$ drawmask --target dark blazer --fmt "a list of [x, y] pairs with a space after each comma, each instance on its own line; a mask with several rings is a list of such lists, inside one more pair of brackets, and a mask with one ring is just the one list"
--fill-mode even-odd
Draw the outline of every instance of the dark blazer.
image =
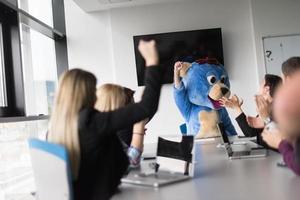
[[133, 134], [133, 126], [130, 127], [119, 131], [118, 130], [117, 134], [120, 140], [128, 147], [131, 145], [131, 142]]
[[131, 126], [135, 123], [151, 116], [157, 111], [160, 93], [162, 77], [161, 68], [156, 66], [146, 68], [145, 77], [145, 90], [142, 99], [139, 103], [135, 103], [111, 112], [100, 112], [92, 108], [86, 108], [81, 111], [79, 117], [79, 134], [81, 154], [81, 158], [79, 174], [77, 180], [73, 182], [73, 185], [75, 200], [105, 200], [110, 198], [115, 193], [120, 182], [120, 180], [127, 169], [129, 164], [127, 156], [123, 150], [120, 140], [117, 135], [117, 131], [125, 129]]
[[242, 131], [246, 137], [255, 137], [256, 135], [257, 140], [257, 144], [258, 144], [264, 147], [274, 151], [278, 152], [278, 150], [271, 147], [265, 142], [264, 141], [262, 137], [262, 133], [264, 129], [262, 128], [254, 128], [249, 125], [247, 121], [246, 116], [244, 113], [241, 113], [236, 119], [237, 122]]
[[263, 140], [261, 134], [263, 131], [263, 129], [261, 128], [254, 128], [249, 125], [247, 121], [246, 116], [244, 113], [241, 113], [236, 119], [237, 122], [242, 131], [246, 137], [257, 137], [257, 142], [260, 146], [261, 145], [265, 147], [269, 147], [268, 146]]

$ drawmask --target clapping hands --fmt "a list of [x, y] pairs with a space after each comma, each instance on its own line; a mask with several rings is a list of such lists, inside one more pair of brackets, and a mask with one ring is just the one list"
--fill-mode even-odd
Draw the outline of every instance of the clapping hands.
[[237, 95], [234, 95], [230, 98], [223, 97], [220, 101], [221, 105], [224, 107], [232, 109], [236, 112], [237, 115], [239, 115], [243, 112], [241, 108], [241, 107], [243, 104], [243, 100], [238, 97]]
[[262, 119], [263, 120], [264, 120], [270, 117], [271, 115], [272, 104], [261, 95], [257, 95], [256, 94], [255, 99], [256, 104], [257, 112]]

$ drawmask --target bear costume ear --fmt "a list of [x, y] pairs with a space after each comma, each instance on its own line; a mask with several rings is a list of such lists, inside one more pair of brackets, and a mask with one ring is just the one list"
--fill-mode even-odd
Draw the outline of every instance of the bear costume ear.
[[192, 65], [192, 64], [187, 62], [183, 62], [182, 65], [182, 69], [180, 71], [180, 77], [184, 77], [187, 73], [189, 69]]

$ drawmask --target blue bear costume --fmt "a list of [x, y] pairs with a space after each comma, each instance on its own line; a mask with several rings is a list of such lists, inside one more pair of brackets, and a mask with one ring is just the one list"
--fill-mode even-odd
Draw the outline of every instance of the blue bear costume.
[[199, 113], [202, 111], [211, 111], [215, 110], [217, 113], [219, 121], [224, 124], [225, 130], [227, 135], [237, 135], [236, 131], [229, 117], [227, 110], [223, 107], [221, 107], [219, 102], [210, 97], [212, 90], [216, 90], [217, 85], [222, 94], [223, 93], [229, 92], [230, 85], [228, 76], [223, 66], [217, 63], [215, 64], [201, 63], [193, 62], [188, 69], [186, 73], [182, 78], [179, 88], [174, 87], [174, 95], [176, 104], [185, 120], [187, 124], [188, 131], [187, 135], [196, 135], [200, 132], [201, 126], [199, 120]]

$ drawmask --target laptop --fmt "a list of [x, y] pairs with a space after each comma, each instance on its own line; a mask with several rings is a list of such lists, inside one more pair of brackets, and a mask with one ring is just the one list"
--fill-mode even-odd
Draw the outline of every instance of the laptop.
[[157, 171], [159, 172], [145, 173], [131, 173], [122, 179], [121, 182], [124, 183], [130, 184], [143, 186], [154, 187], [156, 188], [162, 186], [187, 180], [191, 177], [182, 174], [180, 173], [174, 173], [166, 171]]
[[190, 179], [193, 174], [191, 170], [193, 169], [193, 156], [192, 152], [194, 144], [194, 140], [192, 136], [183, 136], [181, 142], [176, 142], [167, 140], [159, 137], [157, 148], [157, 158], [156, 163], [149, 163], [154, 165], [153, 167], [153, 171], [148, 173], [143, 173], [136, 171], [131, 171], [126, 177], [122, 178], [121, 182], [123, 183], [143, 186], [154, 187], [156, 188], [162, 186], [179, 182], [184, 181]]
[[221, 133], [221, 137], [223, 141], [226, 151], [227, 155], [229, 159], [236, 159], [255, 158], [266, 157], [268, 153], [267, 149], [266, 149], [262, 146], [250, 141], [249, 141], [244, 144], [231, 144], [225, 130], [223, 123], [219, 123], [218, 126], [219, 132]]

